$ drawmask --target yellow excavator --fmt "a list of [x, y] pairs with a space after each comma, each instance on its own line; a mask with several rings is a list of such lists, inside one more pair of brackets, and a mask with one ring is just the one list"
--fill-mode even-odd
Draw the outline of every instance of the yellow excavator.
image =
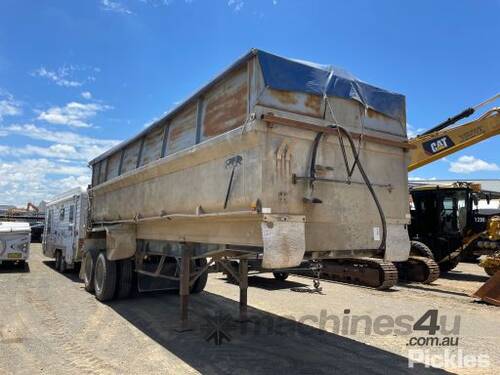
[[[483, 250], [483, 254], [487, 254], [480, 264], [491, 277], [500, 271], [500, 216], [482, 217], [485, 225], [478, 231], [472, 224], [472, 201], [480, 197], [497, 197], [499, 193], [482, 191], [477, 186], [470, 184], [458, 186], [436, 186], [418, 187], [410, 191], [415, 208], [412, 213], [412, 225], [410, 225], [410, 235], [412, 239], [426, 244], [439, 264], [442, 271], [450, 270], [457, 264], [461, 250], [471, 243]], [[407, 170], [411, 171], [494, 136], [500, 134], [500, 107], [494, 107], [475, 120], [460, 125], [452, 126], [459, 121], [474, 114], [476, 110], [498, 99], [500, 93], [485, 101], [467, 109], [409, 141], [412, 146], [410, 150], [410, 162]], [[494, 277], [475, 294], [481, 298], [500, 303], [500, 277]], [[464, 217], [464, 210], [467, 217], [467, 221]], [[482, 294], [481, 289], [486, 290]]]
[[492, 108], [477, 119], [467, 123], [450, 128], [450, 126], [462, 119], [470, 116], [479, 108], [499, 98], [500, 93], [491, 98], [473, 107], [469, 108], [429, 130], [416, 137], [409, 140], [409, 142], [413, 147], [410, 151], [410, 163], [408, 167], [408, 171], [412, 171], [434, 161], [461, 150], [494, 136], [500, 134], [500, 107]]

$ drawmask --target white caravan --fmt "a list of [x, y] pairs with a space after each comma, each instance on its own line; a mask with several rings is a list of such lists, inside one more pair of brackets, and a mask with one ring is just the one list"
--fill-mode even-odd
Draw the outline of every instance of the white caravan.
[[30, 247], [31, 231], [29, 223], [25, 222], [0, 222], [0, 264], [4, 262], [16, 262], [21, 265], [22, 265], [28, 260]]
[[56, 262], [55, 266], [60, 272], [64, 272], [68, 269], [74, 269], [76, 264], [81, 262], [82, 248], [86, 232], [86, 226], [88, 202], [87, 190], [79, 187], [70, 190], [57, 196], [51, 201], [47, 203], [43, 241], [43, 254], [48, 257], [54, 258]]

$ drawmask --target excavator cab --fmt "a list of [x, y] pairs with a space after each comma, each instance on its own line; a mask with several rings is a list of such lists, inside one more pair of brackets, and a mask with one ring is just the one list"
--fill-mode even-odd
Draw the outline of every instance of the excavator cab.
[[463, 241], [472, 226], [474, 214], [473, 210], [474, 194], [469, 186], [451, 186], [422, 186], [413, 188], [410, 192], [413, 203], [411, 214], [411, 224], [409, 228], [410, 239], [424, 243], [430, 248], [436, 261], [440, 266], [441, 271], [445, 272], [454, 268], [458, 263]]

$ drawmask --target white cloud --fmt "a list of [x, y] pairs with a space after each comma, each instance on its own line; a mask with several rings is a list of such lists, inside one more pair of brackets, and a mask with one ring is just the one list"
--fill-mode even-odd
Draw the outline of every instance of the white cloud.
[[425, 129], [423, 128], [416, 128], [412, 125], [408, 123], [407, 124], [407, 134], [408, 138], [413, 138], [422, 133]]
[[92, 99], [92, 95], [91, 92], [87, 91], [85, 91], [81, 93], [81, 96], [85, 99], [89, 100]]
[[83, 82], [75, 80], [69, 78], [70, 73], [73, 69], [70, 67], [64, 67], [60, 68], [56, 71], [51, 71], [42, 66], [33, 73], [32, 75], [49, 79], [55, 83], [60, 86], [67, 87], [78, 87], [83, 85]]
[[475, 158], [474, 156], [469, 156], [465, 155], [460, 157], [456, 160], [458, 161], [450, 162], [450, 166], [449, 171], [456, 173], [470, 173], [480, 171], [500, 171], [500, 167], [494, 163], [489, 163], [483, 160]]
[[97, 145], [107, 147], [112, 147], [120, 141], [105, 139], [99, 139], [86, 136], [74, 132], [66, 131], [53, 131], [31, 124], [26, 124], [16, 125], [18, 124], [0, 128], [0, 129], [7, 134], [14, 134], [23, 135], [30, 138], [40, 140], [57, 143], [61, 143], [75, 145]]
[[120, 2], [119, 1], [105, 0], [101, 0], [101, 6], [103, 10], [110, 11], [123, 14], [132, 14], [132, 12], [124, 5]]
[[0, 128], [6, 135], [13, 134], [25, 136], [32, 139], [55, 143], [47, 147], [43, 147], [28, 145], [18, 148], [6, 146], [1, 146], [0, 150], [0, 154], [15, 156], [35, 155], [47, 158], [58, 158], [70, 160], [89, 161], [116, 145], [120, 141], [109, 139], [98, 139], [81, 135], [73, 132], [59, 132], [50, 130], [30, 124], [12, 125], [4, 128]]
[[408, 179], [410, 181], [422, 181], [437, 180], [437, 178], [436, 177], [426, 178], [415, 176], [416, 177], [409, 176]]
[[232, 8], [235, 12], [239, 12], [243, 7], [245, 3], [244, 2], [243, 0], [228, 0], [227, 5]]
[[11, 94], [4, 90], [0, 89], [0, 121], [2, 121], [4, 116], [14, 116], [22, 114], [21, 103], [15, 99]]
[[[140, 0], [140, 2], [150, 5], [155, 6], [165, 5], [167, 6], [173, 3], [175, 1], [173, 0]], [[189, 4], [193, 2], [195, 0], [184, 0], [186, 1], [184, 2]]]
[[61, 144], [54, 144], [47, 147], [34, 146], [29, 144], [23, 147], [18, 147], [0, 146], [0, 155], [23, 156], [38, 156], [48, 158], [59, 158], [71, 160], [85, 160], [87, 159], [84, 153], [78, 152], [75, 146], [71, 145]]
[[77, 186], [86, 186], [90, 180], [90, 169], [77, 165], [67, 165], [41, 158], [43, 159], [28, 159], [12, 162], [2, 162], [0, 159], [0, 187], [2, 191], [2, 203], [18, 205], [19, 206], [24, 205], [28, 202], [38, 202], [44, 199], [49, 199], [56, 194]]
[[[51, 70], [43, 66], [31, 73], [32, 76], [45, 78], [59, 86], [64, 87], [78, 87], [82, 86], [86, 83], [95, 81], [96, 79], [94, 74], [100, 72], [100, 68], [88, 66], [76, 65], [64, 65], [54, 70]], [[80, 76], [75, 79], [75, 75]]]
[[45, 111], [42, 111], [37, 118], [53, 124], [66, 125], [72, 127], [78, 127], [82, 128], [93, 126], [87, 121], [89, 120], [100, 112], [110, 109], [111, 107], [106, 105], [95, 103], [89, 103], [85, 104], [76, 102], [71, 102], [62, 107], [52, 107]]
[[[15, 147], [7, 145], [0, 145], [0, 179], [1, 203], [24, 205], [30, 201], [36, 203], [43, 199], [48, 200], [54, 195], [78, 186], [86, 186], [90, 181], [90, 170], [87, 166], [87, 162], [117, 144], [117, 140], [93, 138], [69, 131], [52, 131], [48, 129], [30, 124], [0, 127], [0, 131], [5, 135], [20, 135], [29, 138], [50, 143], [48, 146], [37, 146], [28, 144], [21, 147]], [[5, 161], [4, 155], [8, 157], [10, 161]]]

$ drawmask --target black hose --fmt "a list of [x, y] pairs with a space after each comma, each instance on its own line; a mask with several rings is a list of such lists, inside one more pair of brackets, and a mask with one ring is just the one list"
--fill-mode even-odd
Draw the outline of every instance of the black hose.
[[309, 182], [310, 186], [312, 186], [314, 182], [315, 174], [315, 169], [317, 153], [319, 143], [324, 133], [320, 132], [322, 133], [317, 133], [317, 134], [313, 142], [313, 148], [311, 152], [311, 159], [309, 171], [309, 175], [310, 179]]
[[[354, 163], [351, 169], [346, 165], [348, 176], [350, 177], [354, 171], [355, 166], [357, 165], [361, 175], [370, 192], [379, 212], [382, 228], [382, 239], [378, 249], [379, 252], [383, 252], [386, 248], [387, 232], [387, 227], [385, 215], [377, 196], [369, 179], [365, 172], [363, 167], [359, 159], [359, 154], [356, 149], [353, 139], [349, 131], [340, 125], [333, 125], [329, 128], [337, 129], [341, 132], [346, 135], [350, 144], [354, 159]], [[315, 168], [314, 168], [319, 142], [321, 138], [325, 133], [322, 132], [317, 134], [313, 144], [312, 156], [311, 160], [310, 170], [311, 184], [314, 180], [315, 176]], [[347, 164], [345, 152], [344, 151], [344, 157]], [[341, 134], [339, 134], [339, 138], [341, 138]]]

